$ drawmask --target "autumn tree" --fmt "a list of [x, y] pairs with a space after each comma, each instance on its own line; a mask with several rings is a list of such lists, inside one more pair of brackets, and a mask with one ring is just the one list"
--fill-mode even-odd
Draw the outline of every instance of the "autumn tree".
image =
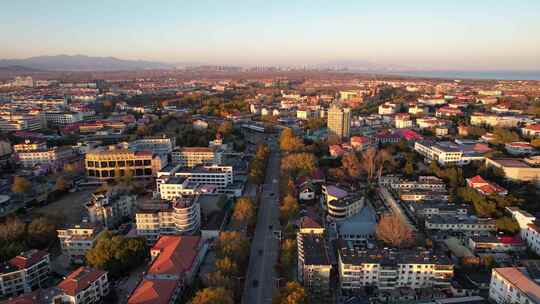
[[249, 246], [249, 242], [247, 238], [241, 233], [236, 231], [225, 231], [221, 232], [217, 241], [217, 252], [219, 257], [229, 257], [236, 261], [244, 261], [248, 254]]
[[382, 241], [392, 246], [399, 247], [410, 244], [412, 240], [413, 236], [413, 232], [404, 221], [398, 215], [392, 214], [388, 214], [382, 216], [377, 224], [375, 233], [377, 238]]
[[51, 244], [57, 237], [57, 230], [56, 232], [57, 225], [51, 220], [44, 217], [40, 217], [35, 219], [28, 225], [27, 230], [27, 242], [30, 248], [44, 248]]
[[294, 218], [298, 214], [299, 210], [299, 205], [297, 200], [293, 195], [289, 194], [283, 198], [283, 199], [282, 203], [280, 207], [280, 217], [283, 222], [286, 222]]
[[297, 249], [296, 240], [294, 239], [285, 239], [282, 244], [281, 247], [280, 257], [280, 261], [284, 269], [294, 269], [294, 268], [296, 261], [297, 255], [296, 251]]
[[237, 199], [232, 216], [233, 220], [235, 221], [238, 226], [245, 225], [250, 223], [254, 220], [255, 212], [255, 208], [254, 204], [250, 198], [246, 196]]
[[191, 304], [234, 304], [234, 300], [230, 291], [224, 288], [220, 287], [216, 288], [217, 287], [210, 287], [198, 291], [195, 295], [193, 299], [191, 300]]
[[231, 291], [234, 287], [233, 279], [220, 271], [215, 271], [207, 274], [205, 278], [204, 277], [204, 282], [205, 286], [212, 287], [220, 287], [225, 288]]
[[63, 191], [67, 189], [68, 187], [68, 185], [64, 177], [63, 176], [59, 176], [56, 181], [55, 185], [55, 189], [59, 191]]
[[220, 124], [217, 130], [217, 132], [221, 134], [225, 137], [231, 134], [232, 132], [233, 127], [231, 122], [229, 121], [224, 121], [224, 122]]
[[520, 136], [515, 132], [504, 128], [495, 128], [493, 133], [494, 137], [494, 143], [499, 144], [503, 144], [511, 142], [519, 141], [520, 140]]
[[273, 300], [272, 303], [275, 304], [307, 304], [308, 302], [307, 295], [305, 290], [303, 286], [302, 286], [297, 282], [293, 281], [287, 283], [279, 292]]
[[31, 184], [28, 180], [23, 177], [17, 176], [15, 176], [11, 187], [11, 191], [18, 194], [23, 194], [29, 191], [31, 187]]
[[357, 157], [354, 153], [348, 153], [343, 156], [343, 157], [341, 161], [342, 163], [342, 167], [348, 175], [348, 176], [352, 178], [356, 178], [360, 175], [361, 171], [361, 165]]
[[281, 159], [281, 169], [285, 174], [289, 174], [296, 177], [299, 173], [309, 173], [316, 169], [316, 158], [313, 154], [309, 153], [298, 153], [292, 154], [286, 156]]
[[230, 258], [226, 256], [226, 257], [221, 258], [216, 260], [215, 263], [216, 268], [224, 275], [227, 276], [234, 276], [238, 274], [238, 267], [236, 263]]
[[296, 152], [300, 151], [304, 148], [302, 140], [296, 136], [291, 128], [285, 128], [281, 133], [279, 141], [280, 145], [280, 149], [285, 152]]

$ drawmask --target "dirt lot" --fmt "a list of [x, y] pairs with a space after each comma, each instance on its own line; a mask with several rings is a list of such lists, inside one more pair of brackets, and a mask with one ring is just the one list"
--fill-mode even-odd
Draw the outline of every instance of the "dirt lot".
[[32, 214], [37, 215], [37, 214], [52, 215], [63, 215], [65, 218], [65, 224], [75, 224], [80, 223], [82, 217], [86, 215], [86, 210], [84, 205], [87, 201], [92, 193], [95, 189], [94, 188], [90, 189], [86, 189], [82, 190], [72, 193], [68, 193], [63, 196], [58, 200], [45, 206], [32, 209]]

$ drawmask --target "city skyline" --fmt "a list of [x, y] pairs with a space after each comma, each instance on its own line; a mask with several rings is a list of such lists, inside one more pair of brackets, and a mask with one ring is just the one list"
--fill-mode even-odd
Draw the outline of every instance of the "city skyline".
[[210, 1], [193, 3], [166, 1], [159, 4], [131, 1], [129, 6], [119, 2], [97, 1], [86, 3], [63, 1], [30, 1], [22, 3], [12, 2], [6, 5], [0, 14], [5, 24], [0, 39], [7, 42], [0, 52], [0, 57], [9, 59], [61, 54], [97, 56], [147, 60], [172, 63], [189, 62], [208, 64], [249, 65], [315, 65], [348, 62], [364, 63], [401, 69], [452, 70], [540, 70], [540, 40], [529, 34], [540, 31], [540, 22], [536, 16], [540, 6], [537, 1], [488, 1], [441, 3], [418, 1], [403, 3], [392, 1], [377, 4], [360, 1], [317, 2], [297, 1], [290, 3], [284, 1], [260, 2], [235, 1], [226, 3]]

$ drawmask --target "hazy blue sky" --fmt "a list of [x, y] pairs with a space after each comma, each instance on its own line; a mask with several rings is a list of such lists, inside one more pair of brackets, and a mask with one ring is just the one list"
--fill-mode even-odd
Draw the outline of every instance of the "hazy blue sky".
[[329, 62], [339, 60], [364, 60], [382, 64], [394, 64], [413, 67], [439, 69], [540, 69], [540, 0], [503, 0], [405, 1], [366, 0], [244, 1], [225, 0], [217, 1], [184, 1], [118, 0], [114, 1], [84, 0], [0, 0], [0, 58], [21, 58], [39, 55], [70, 54], [84, 54], [94, 56], [112, 56], [129, 59], [143, 59], [175, 62], [179, 61], [232, 64], [308, 64]]

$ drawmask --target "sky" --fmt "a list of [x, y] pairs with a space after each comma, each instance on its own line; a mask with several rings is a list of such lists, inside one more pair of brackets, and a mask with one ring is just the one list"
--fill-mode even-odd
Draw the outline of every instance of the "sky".
[[23, 58], [42, 55], [77, 54], [170, 62], [191, 62], [212, 64], [249, 65], [310, 65], [343, 61], [365, 61], [381, 65], [394, 65], [413, 69], [452, 70], [540, 70], [540, 0], [460, 0], [448, 1], [418, 0], [350, 0], [312, 0], [222, 1], [144, 0], [91, 0], [0, 0], [0, 58]]

